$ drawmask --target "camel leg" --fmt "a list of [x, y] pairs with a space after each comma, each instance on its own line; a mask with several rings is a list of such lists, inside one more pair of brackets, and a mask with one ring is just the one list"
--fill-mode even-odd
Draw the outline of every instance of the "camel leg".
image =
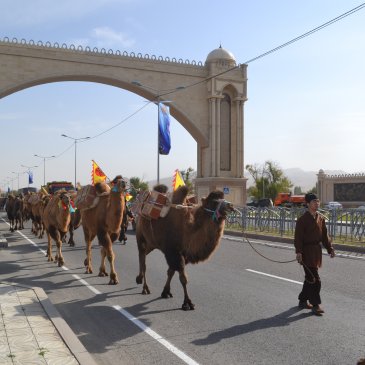
[[101, 277], [108, 276], [108, 273], [106, 271], [105, 265], [106, 251], [104, 247], [102, 246], [100, 249], [101, 259], [101, 263], [99, 269], [99, 275], [97, 276]]
[[150, 294], [150, 292], [149, 288], [147, 284], [146, 277], [146, 251], [139, 248], [139, 265], [140, 269], [139, 274], [136, 278], [136, 283], [138, 284], [142, 284], [143, 281], [143, 287], [142, 294]]
[[118, 277], [116, 272], [115, 269], [114, 263], [115, 259], [115, 255], [113, 251], [112, 244], [111, 240], [110, 243], [106, 249], [105, 250], [106, 252], [106, 256], [109, 262], [110, 268], [110, 278], [109, 285], [114, 285], [118, 284]]
[[37, 233], [38, 233], [38, 237], [40, 240], [43, 236], [43, 224], [41, 223], [39, 223], [39, 229]]
[[71, 247], [74, 247], [75, 245], [75, 243], [73, 238], [74, 232], [73, 234], [73, 229], [70, 225], [69, 232], [70, 236], [68, 241], [68, 245]]
[[187, 282], [188, 282], [187, 278], [184, 267], [180, 272], [179, 270], [179, 278], [181, 283], [183, 287], [184, 293], [184, 301], [182, 307], [183, 310], [194, 310], [195, 305], [192, 303], [188, 295], [187, 288]]
[[84, 265], [86, 268], [85, 274], [89, 274], [93, 273], [92, 262], [92, 253], [91, 248], [92, 240], [95, 238], [89, 232], [89, 231], [84, 228], [84, 237], [86, 244], [86, 258], [84, 261]]
[[45, 229], [43, 221], [41, 224], [41, 233], [39, 237], [40, 238], [42, 239], [44, 235], [44, 231]]
[[104, 231], [100, 232], [99, 231], [97, 235], [98, 237], [99, 243], [102, 247], [101, 252], [101, 263], [99, 271], [99, 276], [104, 276], [105, 273], [107, 275], [105, 268], [105, 258], [107, 258], [109, 262], [110, 266], [110, 278], [109, 285], [113, 285], [118, 284], [118, 279], [117, 274], [115, 270], [114, 264], [115, 256], [112, 247], [112, 241], [108, 233]]
[[173, 277], [175, 273], [175, 270], [170, 268], [169, 268], [167, 272], [168, 277], [162, 293], [161, 292], [161, 297], [164, 298], [174, 297], [172, 296], [170, 289], [170, 284]]
[[57, 253], [57, 258], [58, 266], [61, 267], [65, 264], [64, 259], [62, 253], [62, 246], [63, 238], [65, 234], [64, 233], [60, 233], [56, 228], [56, 235]]
[[46, 257], [47, 257], [49, 262], [52, 261], [54, 261], [54, 259], [52, 255], [52, 243], [50, 234], [47, 230], [46, 234], [47, 234], [48, 245]]

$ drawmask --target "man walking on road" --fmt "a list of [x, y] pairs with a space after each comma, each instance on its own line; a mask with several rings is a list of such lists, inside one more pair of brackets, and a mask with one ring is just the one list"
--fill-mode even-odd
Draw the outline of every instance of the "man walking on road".
[[321, 288], [321, 282], [318, 271], [322, 263], [322, 251], [321, 242], [327, 251], [332, 259], [336, 255], [328, 235], [324, 217], [318, 214], [318, 210], [320, 202], [316, 195], [312, 193], [309, 193], [304, 196], [308, 207], [306, 212], [297, 220], [295, 231], [294, 243], [296, 251], [296, 260], [304, 267], [305, 277], [302, 290], [298, 297], [299, 301], [299, 307], [303, 309], [312, 309], [313, 314], [321, 317], [324, 311], [320, 306], [321, 302], [320, 292]]

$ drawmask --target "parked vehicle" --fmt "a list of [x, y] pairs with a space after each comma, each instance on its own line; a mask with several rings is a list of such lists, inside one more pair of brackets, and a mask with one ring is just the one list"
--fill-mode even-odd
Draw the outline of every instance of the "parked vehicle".
[[289, 192], [284, 192], [286, 193], [278, 193], [278, 194], [274, 201], [274, 205], [277, 206], [291, 207], [295, 206], [297, 207], [306, 205], [305, 199], [305, 195], [293, 195]]
[[273, 205], [273, 203], [271, 199], [269, 198], [261, 198], [263, 199], [256, 200], [246, 204], [248, 205], [246, 206], [259, 207], [272, 207]]
[[341, 203], [334, 201], [330, 202], [327, 202], [329, 203], [325, 205], [324, 208], [331, 210], [334, 209], [342, 209], [343, 207]]

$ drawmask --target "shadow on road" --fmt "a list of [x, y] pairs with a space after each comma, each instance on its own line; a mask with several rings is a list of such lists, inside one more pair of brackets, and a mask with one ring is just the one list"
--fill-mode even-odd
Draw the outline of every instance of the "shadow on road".
[[287, 310], [272, 317], [265, 318], [254, 321], [247, 323], [238, 325], [225, 329], [220, 330], [209, 334], [206, 338], [198, 339], [192, 341], [193, 344], [202, 346], [216, 343], [224, 339], [229, 338], [256, 331], [269, 328], [286, 326], [293, 322], [303, 319], [313, 315], [310, 311], [306, 312], [302, 312], [296, 316], [292, 316], [300, 311], [302, 311], [296, 306]]

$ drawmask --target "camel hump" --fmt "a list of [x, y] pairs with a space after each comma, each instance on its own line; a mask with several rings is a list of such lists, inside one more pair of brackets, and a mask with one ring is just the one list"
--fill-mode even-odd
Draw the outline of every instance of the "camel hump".
[[153, 187], [153, 190], [163, 194], [166, 194], [168, 190], [168, 187], [166, 185], [162, 184], [158, 184]]
[[173, 193], [171, 201], [174, 204], [182, 204], [186, 202], [186, 198], [188, 194], [188, 187], [186, 186], [180, 186], [180, 187], [176, 189]]
[[110, 190], [109, 186], [104, 182], [99, 182], [95, 184], [95, 187], [96, 195], [101, 195], [101, 194], [109, 192]]
[[209, 200], [215, 200], [222, 199], [224, 198], [224, 194], [223, 192], [219, 190], [215, 190], [215, 191], [210, 192], [207, 198]]

